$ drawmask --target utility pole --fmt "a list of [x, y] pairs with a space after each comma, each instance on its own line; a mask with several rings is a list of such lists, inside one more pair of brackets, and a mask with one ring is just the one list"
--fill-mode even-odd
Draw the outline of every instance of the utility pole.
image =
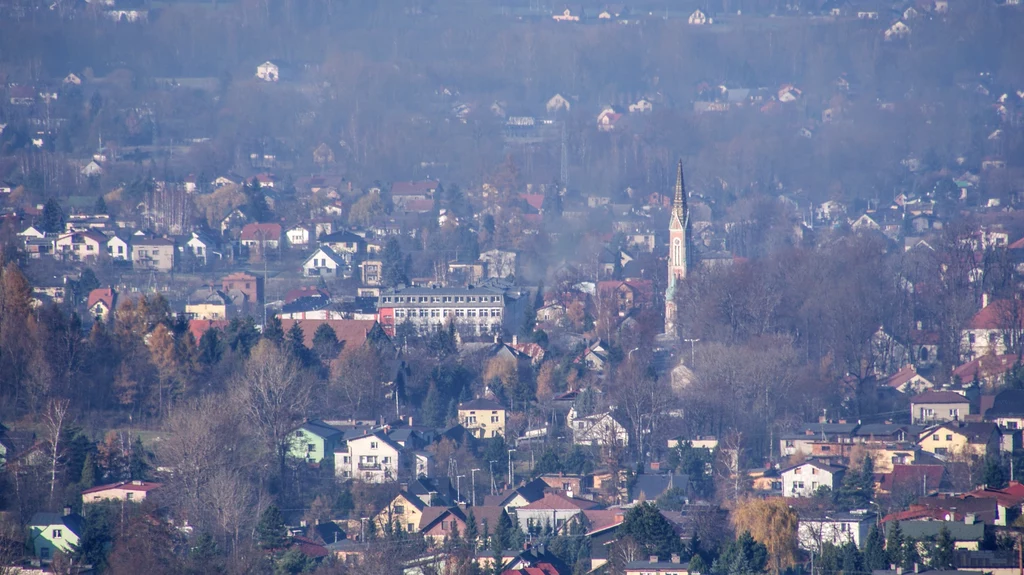
[[461, 492], [461, 479], [465, 477], [464, 473], [463, 475], [457, 475], [457, 502], [455, 503], [462, 503]]
[[691, 363], [689, 367], [692, 369], [693, 367], [695, 355], [694, 348], [694, 344], [701, 340], [698, 338], [687, 338], [682, 341], [690, 343], [691, 347]]
[[481, 470], [477, 468], [473, 468], [475, 469], [471, 469], [471, 473], [472, 495], [472, 506], [475, 507], [476, 505], [476, 501], [475, 478], [475, 473]]
[[512, 461], [512, 453], [518, 451], [514, 448], [508, 450], [508, 479], [510, 487], [514, 486], [514, 469]]
[[494, 473], [493, 469], [493, 465], [498, 462], [496, 460], [490, 460], [489, 463], [490, 468], [491, 486], [491, 494], [492, 496], [496, 494], [496, 485]]

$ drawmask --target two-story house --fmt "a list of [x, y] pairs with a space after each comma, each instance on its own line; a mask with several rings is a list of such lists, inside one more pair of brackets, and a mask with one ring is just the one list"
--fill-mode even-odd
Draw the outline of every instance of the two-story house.
[[799, 547], [804, 550], [820, 553], [824, 544], [829, 543], [839, 548], [846, 543], [852, 543], [858, 548], [862, 548], [866, 542], [871, 528], [875, 523], [877, 515], [869, 512], [831, 513], [822, 514], [811, 512], [801, 512], [798, 522], [797, 536]]
[[70, 507], [65, 507], [63, 514], [42, 512], [34, 514], [29, 523], [29, 537], [36, 557], [44, 561], [51, 561], [56, 552], [73, 553], [78, 545], [81, 537], [84, 532], [84, 518], [80, 515], [71, 512]]
[[241, 245], [252, 252], [263, 254], [270, 250], [277, 250], [280, 246], [282, 234], [281, 225], [276, 223], [249, 223], [242, 227], [239, 237]]
[[132, 242], [131, 257], [134, 270], [148, 270], [168, 272], [173, 269], [175, 261], [175, 243], [170, 239], [158, 237], [149, 238], [145, 237], [135, 237]]
[[115, 234], [106, 240], [106, 248], [108, 256], [113, 260], [122, 261], [131, 261], [131, 251], [129, 241]]
[[973, 358], [988, 354], [1002, 355], [1018, 344], [1024, 332], [1024, 300], [998, 300], [990, 301], [986, 293], [982, 299], [982, 309], [974, 315], [961, 335], [961, 347]]
[[302, 265], [303, 275], [307, 277], [339, 277], [343, 275], [348, 266], [346, 260], [338, 255], [334, 250], [327, 246], [322, 246], [305, 259]]
[[211, 320], [229, 320], [237, 315], [238, 310], [228, 295], [221, 291], [210, 287], [198, 290], [190, 295], [185, 307], [186, 316], [190, 319]]
[[117, 293], [113, 289], [109, 288], [98, 288], [91, 291], [88, 296], [87, 303], [87, 309], [90, 316], [101, 322], [105, 321], [116, 308]]
[[916, 424], [927, 424], [963, 420], [970, 412], [970, 401], [963, 395], [950, 391], [927, 391], [913, 397], [910, 402], [911, 420]]
[[319, 464], [326, 463], [333, 466], [336, 450], [343, 437], [342, 431], [319, 420], [308, 420], [292, 433], [289, 454], [290, 456], [308, 463]]
[[397, 482], [406, 469], [404, 449], [381, 432], [374, 432], [367, 435], [347, 440], [344, 445], [335, 450], [335, 472], [338, 477], [355, 479], [370, 483]]
[[587, 416], [578, 416], [574, 406], [569, 411], [567, 418], [567, 426], [571, 431], [574, 445], [607, 446], [628, 446], [630, 434], [626, 427], [612, 416], [611, 412], [600, 413]]
[[820, 487], [827, 487], [834, 491], [839, 487], [846, 470], [846, 467], [830, 465], [812, 459], [781, 470], [783, 486], [783, 495], [787, 497], [813, 497]]
[[419, 528], [424, 511], [428, 506], [419, 498], [404, 491], [402, 491], [373, 518], [378, 533], [383, 533], [388, 525], [399, 527], [408, 533], [415, 533]]
[[92, 230], [77, 231], [60, 234], [54, 244], [54, 254], [61, 258], [74, 261], [83, 261], [94, 260], [102, 254], [106, 245], [107, 238], [100, 233]]
[[488, 399], [479, 398], [459, 404], [458, 409], [459, 422], [477, 438], [505, 437], [505, 430], [506, 412], [505, 408], [496, 402]]
[[991, 422], [976, 422], [966, 423], [959, 421], [954, 421], [941, 424], [924, 430], [919, 436], [918, 445], [921, 449], [940, 457], [961, 454], [977, 457], [984, 457], [997, 454], [1000, 450], [1001, 434], [998, 426]]
[[1002, 429], [1015, 431], [1024, 429], [1024, 390], [1006, 389], [995, 395], [992, 406], [983, 414], [986, 420], [996, 423]]
[[320, 246], [330, 248], [338, 256], [344, 259], [346, 263], [352, 264], [358, 260], [366, 251], [366, 241], [361, 237], [351, 232], [342, 230], [320, 236], [318, 242]]

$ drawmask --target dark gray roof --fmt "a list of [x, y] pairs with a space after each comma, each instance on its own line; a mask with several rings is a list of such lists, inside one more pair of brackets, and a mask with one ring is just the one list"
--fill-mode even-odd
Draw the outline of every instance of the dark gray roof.
[[73, 513], [68, 515], [64, 515], [60, 513], [44, 512], [38, 512], [32, 516], [28, 526], [39, 527], [45, 527], [53, 525], [63, 525], [79, 537], [84, 533], [84, 518], [80, 515]]
[[995, 396], [992, 407], [986, 413], [986, 417], [993, 418], [1004, 416], [1019, 416], [1024, 415], [1024, 390], [1004, 390]]
[[324, 438], [340, 437], [343, 433], [341, 430], [331, 426], [320, 420], [310, 420], [299, 427], [299, 428]]
[[664, 561], [652, 562], [649, 560], [640, 560], [636, 561], [628, 562], [625, 566], [627, 570], [632, 570], [648, 568], [657, 569], [678, 569], [682, 571], [688, 571], [689, 562], [676, 563], [669, 561]]
[[[970, 524], [960, 521], [911, 520], [898, 522], [905, 537], [920, 540], [937, 537], [943, 526], [947, 528], [954, 541], [980, 541], [984, 538], [985, 524], [980, 521]], [[887, 534], [895, 522], [891, 521], [885, 524]]]
[[481, 398], [476, 399], [459, 404], [458, 408], [461, 410], [504, 410], [505, 408], [498, 403], [492, 400]]
[[688, 492], [689, 486], [689, 479], [687, 475], [683, 474], [642, 474], [637, 476], [635, 486], [633, 492], [633, 499], [638, 499], [642, 493], [645, 499], [651, 501], [655, 500], [671, 488], [678, 488]]
[[924, 428], [921, 426], [906, 424], [874, 423], [872, 424], [862, 424], [856, 430], [854, 434], [857, 436], [890, 436], [894, 435], [901, 430], [905, 431], [908, 436], [910, 435], [917, 436]]

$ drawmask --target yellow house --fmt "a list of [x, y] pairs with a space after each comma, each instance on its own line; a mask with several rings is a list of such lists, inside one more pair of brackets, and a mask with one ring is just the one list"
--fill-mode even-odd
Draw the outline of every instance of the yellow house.
[[82, 499], [84, 504], [101, 502], [106, 500], [113, 501], [121, 501], [140, 502], [145, 500], [149, 492], [160, 487], [159, 483], [134, 480], [99, 486], [82, 491]]
[[401, 526], [401, 529], [407, 532], [414, 532], [418, 530], [425, 506], [419, 498], [402, 491], [373, 518], [378, 532], [384, 532], [388, 524]]
[[989, 422], [977, 422], [967, 423], [955, 422], [949, 422], [926, 429], [920, 434], [918, 444], [922, 450], [941, 457], [962, 454], [970, 455], [976, 457], [984, 457], [998, 453], [1000, 444], [1000, 431], [996, 424]]
[[476, 438], [491, 438], [505, 435], [506, 411], [501, 405], [491, 400], [483, 399], [476, 399], [458, 405], [458, 416], [460, 424], [472, 433]]
[[231, 320], [236, 314], [236, 309], [230, 297], [220, 290], [199, 290], [191, 295], [185, 309], [187, 315], [190, 319], [211, 320]]

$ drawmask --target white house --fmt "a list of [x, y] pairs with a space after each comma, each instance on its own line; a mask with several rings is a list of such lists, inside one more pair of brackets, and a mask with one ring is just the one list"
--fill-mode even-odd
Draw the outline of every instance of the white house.
[[337, 477], [358, 479], [368, 483], [381, 483], [398, 481], [399, 473], [402, 468], [402, 447], [380, 432], [376, 432], [364, 436], [348, 440], [344, 447], [335, 450], [335, 472]]
[[99, 176], [103, 174], [103, 169], [94, 159], [80, 169], [80, 173], [87, 177], [95, 177]]
[[982, 295], [982, 308], [971, 319], [961, 335], [961, 348], [974, 358], [988, 354], [1003, 355], [1019, 338], [1024, 337], [1024, 301], [1013, 299], [1002, 299], [991, 301], [986, 293]]
[[639, 99], [638, 101], [628, 106], [628, 111], [631, 113], [645, 113], [650, 112], [653, 108], [651, 102], [645, 99]]
[[35, 556], [43, 560], [48, 561], [52, 559], [55, 552], [70, 553], [78, 546], [80, 538], [84, 531], [84, 519], [79, 515], [71, 512], [70, 507], [66, 507], [63, 514], [41, 512], [34, 515], [29, 523], [29, 535]]
[[574, 444], [597, 446], [617, 445], [624, 446], [629, 443], [629, 431], [608, 412], [581, 417], [577, 415], [575, 408], [570, 408], [567, 418], [567, 425], [572, 431]]
[[863, 548], [876, 517], [874, 513], [863, 511], [855, 511], [850, 513], [812, 514], [807, 515], [801, 514], [798, 523], [798, 544], [801, 549], [820, 554], [823, 544], [830, 543], [838, 547], [851, 542], [858, 548]]
[[697, 9], [690, 15], [688, 19], [688, 23], [692, 25], [702, 25], [709, 24], [711, 21], [702, 10]]
[[81, 85], [82, 81], [75, 73], [70, 73], [64, 78], [63, 83], [66, 85]]
[[548, 113], [552, 113], [560, 111], [569, 111], [571, 107], [570, 102], [560, 94], [556, 94], [546, 102], [546, 109]]
[[54, 243], [55, 253], [67, 259], [78, 261], [97, 258], [102, 253], [100, 248], [106, 244], [107, 238], [98, 232], [90, 231], [78, 231], [61, 234]]
[[561, 11], [556, 11], [552, 17], [555, 21], [564, 22], [579, 22], [581, 17], [582, 11], [581, 9], [573, 9], [566, 7]]
[[210, 251], [216, 249], [216, 244], [210, 239], [196, 232], [192, 232], [192, 237], [186, 244], [187, 248], [193, 255], [197, 259], [204, 265], [206, 265], [211, 254], [217, 255], [215, 251]]
[[324, 246], [319, 248], [302, 263], [303, 275], [307, 277], [336, 277], [345, 269], [346, 263], [344, 259], [339, 256], [330, 247]]
[[897, 21], [884, 32], [884, 39], [888, 41], [905, 38], [910, 35], [911, 29], [906, 24], [901, 21]]
[[845, 471], [844, 467], [828, 465], [816, 460], [808, 460], [802, 463], [784, 469], [781, 473], [783, 481], [783, 495], [787, 497], [812, 497], [819, 488], [826, 487], [835, 491], [841, 483]]
[[127, 261], [131, 259], [130, 246], [126, 240], [116, 235], [115, 235], [106, 240], [106, 247], [108, 255], [115, 260]]
[[279, 79], [279, 67], [271, 62], [267, 61], [257, 67], [256, 77], [267, 82], [277, 82]]
[[45, 233], [34, 226], [31, 226], [19, 233], [17, 235], [25, 240], [32, 239], [41, 239], [45, 238]]
[[309, 245], [311, 238], [311, 233], [308, 226], [302, 224], [298, 224], [288, 229], [285, 234], [288, 245], [292, 247], [304, 247]]

